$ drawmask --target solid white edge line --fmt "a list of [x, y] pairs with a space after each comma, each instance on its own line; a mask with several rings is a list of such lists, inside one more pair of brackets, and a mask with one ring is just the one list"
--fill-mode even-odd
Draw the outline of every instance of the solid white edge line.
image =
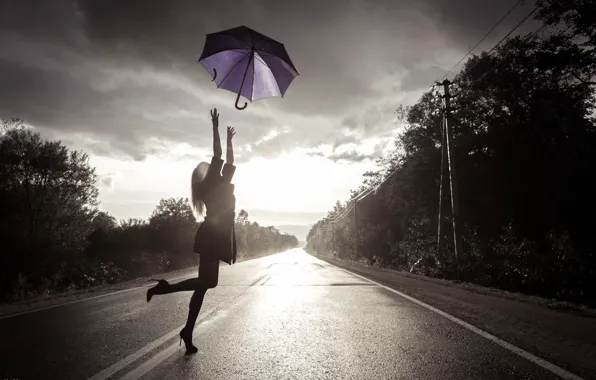
[[[85, 297], [80, 299], [69, 301], [63, 303], [59, 303], [43, 307], [23, 311], [17, 313], [0, 316], [0, 320], [36, 312], [50, 309], [62, 306], [65, 306], [80, 302], [92, 300], [105, 297], [114, 295], [139, 289], [147, 287], [152, 285], [150, 284], [135, 287], [121, 290], [104, 294], [89, 297]], [[190, 274], [181, 276], [169, 279], [166, 280], [172, 281], [184, 278], [191, 276], [195, 276], [195, 274]]]
[[550, 372], [564, 379], [573, 380], [584, 380], [584, 379], [558, 366], [536, 356], [487, 332], [445, 312], [399, 291], [370, 279], [340, 267], [334, 265], [322, 259], [319, 259], [330, 265], [346, 272], [352, 275], [363, 279], [411, 301], [437, 314], [442, 316], [455, 323], [481, 336], [506, 349], [516, 354]]

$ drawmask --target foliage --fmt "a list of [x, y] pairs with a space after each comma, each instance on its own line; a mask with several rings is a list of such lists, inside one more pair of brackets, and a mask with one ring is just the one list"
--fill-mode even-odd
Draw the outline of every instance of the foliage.
[[[47, 294], [115, 282], [196, 265], [197, 257], [192, 252], [192, 245], [197, 225], [187, 199], [179, 198], [161, 199], [148, 220], [130, 219], [118, 222], [110, 214], [98, 210], [97, 189], [95, 169], [90, 166], [87, 155], [78, 151], [70, 151], [59, 141], [46, 141], [19, 119], [3, 120], [0, 138], [0, 235], [3, 242], [0, 257], [0, 297], [10, 301], [18, 300], [41, 294]], [[296, 247], [299, 243], [296, 237], [281, 233], [272, 227], [263, 227], [249, 220], [246, 210], [239, 210], [236, 225], [239, 255], [244, 258], [264, 254], [269, 254]]]
[[[596, 209], [596, 125], [594, 118], [596, 62], [594, 24], [586, 21], [587, 14], [594, 14], [596, 3], [588, 1], [568, 1], [540, 0], [537, 16], [552, 30], [544, 35], [534, 33], [509, 39], [491, 54], [483, 53], [470, 59], [454, 80], [452, 105], [455, 111], [451, 119], [458, 174], [460, 219], [462, 223], [463, 254], [454, 258], [449, 210], [445, 213], [442, 226], [446, 244], [442, 251], [437, 251], [437, 236], [441, 151], [441, 99], [431, 92], [425, 93], [412, 107], [399, 107], [398, 112], [406, 126], [396, 139], [395, 150], [377, 173], [395, 172], [390, 178], [378, 174], [373, 184], [387, 178], [377, 191], [358, 202], [356, 222], [351, 214], [333, 225], [332, 216], [345, 212], [345, 205], [314, 225], [307, 237], [307, 248], [321, 253], [338, 254], [384, 266], [448, 278], [456, 278], [505, 289], [580, 302], [595, 303], [596, 237], [591, 230]], [[450, 193], [446, 186], [443, 202], [449, 206]]]
[[0, 208], [2, 212], [0, 219], [0, 237], [2, 241], [2, 254], [0, 258], [0, 265], [3, 271], [0, 283], [3, 289], [19, 273], [27, 273], [31, 279], [37, 280], [50, 275], [56, 270], [62, 261], [76, 260], [83, 255], [86, 247], [86, 238], [92, 230], [92, 221], [97, 203], [96, 175], [94, 169], [89, 164], [87, 155], [78, 151], [70, 151], [58, 141], [44, 141], [39, 134], [25, 127], [21, 120], [16, 119], [9, 121], [3, 120], [0, 138]]

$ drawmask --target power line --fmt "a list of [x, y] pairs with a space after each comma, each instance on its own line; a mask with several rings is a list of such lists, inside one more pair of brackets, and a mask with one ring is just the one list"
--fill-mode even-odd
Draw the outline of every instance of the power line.
[[[469, 55], [487, 38], [489, 34], [497, 28], [509, 15], [523, 0], [518, 0], [508, 11], [481, 39], [467, 54], [462, 57], [458, 63], [441, 78], [441, 80], [443, 79]], [[363, 199], [375, 190], [376, 190], [391, 177], [397, 172], [398, 168], [397, 168], [379, 183], [369, 188], [364, 190], [351, 201], [354, 202]], [[512, 30], [508, 32], [506, 36], [502, 39], [490, 50], [488, 54], [489, 54], [497, 47], [528, 19], [537, 9], [536, 6], [532, 11], [521, 20]]]
[[537, 11], [537, 7], [535, 7], [532, 11], [527, 14], [516, 26], [491, 49], [487, 54], [489, 54], [493, 51], [504, 41], [518, 28], [530, 17]]
[[[497, 48], [516, 30], [525, 22], [536, 12], [538, 8], [536, 7], [535, 7], [516, 25], [498, 42], [487, 52], [487, 55], [490, 55]], [[538, 33], [547, 27], [543, 24], [539, 29], [533, 32], [534, 33]], [[442, 78], [442, 79], [446, 77], [448, 73]], [[477, 61], [476, 65], [479, 63]], [[472, 66], [472, 68], [475, 67], [475, 66]], [[487, 73], [486, 71], [485, 74]]]
[[374, 185], [369, 188], [364, 190], [358, 195], [354, 198], [348, 201], [348, 204], [345, 206], [346, 208], [340, 212], [338, 216], [335, 216], [332, 220], [334, 223], [339, 221], [349, 214], [351, 210], [355, 207], [356, 203], [357, 202], [365, 198], [372, 193], [377, 191], [380, 187], [384, 183], [395, 174], [397, 173], [398, 169], [397, 168], [387, 176], [379, 183]]
[[[336, 223], [345, 217], [354, 207], [356, 202], [365, 198], [373, 192], [379, 189], [382, 184], [383, 184], [397, 172], [400, 168], [395, 168], [392, 172], [383, 179], [380, 183], [370, 186], [359, 193], [359, 194], [347, 203], [352, 205], [350, 206], [346, 205], [346, 208], [332, 218], [332, 223]], [[482, 38], [458, 63], [441, 78], [441, 81], [443, 79], [469, 55], [470, 55], [475, 48], [487, 38], [490, 33], [524, 0], [518, 0], [510, 9]], [[528, 19], [536, 12], [537, 7], [535, 7], [496, 44], [491, 49], [487, 54], [491, 53]], [[539, 29], [540, 31], [543, 27]]]
[[[497, 66], [492, 66], [492, 71], [485, 71], [477, 80], [481, 81], [489, 74], [495, 74], [496, 78], [487, 85], [485, 89], [489, 89], [496, 83], [501, 79], [503, 79], [503, 74], [498, 71], [504, 64], [505, 60], [502, 60], [495, 65]], [[532, 33], [536, 35], [549, 27], [548, 25], [544, 24], [542, 26]], [[558, 36], [559, 36], [566, 32], [567, 29], [559, 33]], [[526, 16], [525, 20], [521, 20], [523, 21], [528, 20]], [[491, 51], [495, 51], [492, 48]]]
[[518, 0], [500, 20], [481, 38], [472, 49], [471, 49], [438, 81], [442, 81], [444, 79], [467, 57], [490, 35], [509, 15], [523, 0]]
[[354, 209], [355, 203], [356, 202], [352, 203], [351, 204], [348, 209], [347, 204], [346, 207], [344, 210], [340, 211], [340, 213], [333, 218], [331, 222], [336, 223], [340, 221], [346, 216]]

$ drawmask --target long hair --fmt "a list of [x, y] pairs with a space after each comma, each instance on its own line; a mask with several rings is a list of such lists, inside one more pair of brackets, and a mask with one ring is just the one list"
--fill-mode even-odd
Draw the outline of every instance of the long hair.
[[195, 218], [199, 223], [203, 221], [205, 216], [206, 208], [204, 202], [202, 198], [204, 184], [204, 180], [207, 174], [210, 165], [206, 162], [201, 162], [195, 168], [192, 173], [191, 180], [191, 207]]

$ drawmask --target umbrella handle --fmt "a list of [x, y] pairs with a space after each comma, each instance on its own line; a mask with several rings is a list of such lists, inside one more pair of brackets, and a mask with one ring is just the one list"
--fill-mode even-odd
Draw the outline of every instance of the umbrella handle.
[[239, 107], [238, 105], [240, 97], [241, 92], [245, 81], [248, 70], [250, 66], [251, 62], [254, 58], [255, 51], [254, 46], [251, 50], [249, 57], [248, 63], [246, 67], [245, 71], [238, 93], [235, 105], [236, 109], [240, 110], [244, 110], [247, 106], [247, 102], [246, 101], [243, 107]]
[[215, 81], [217, 76], [217, 72], [215, 68], [213, 69], [214, 73], [214, 76], [212, 80], [213, 81]]
[[243, 107], [240, 107], [238, 106], [240, 97], [240, 93], [238, 93], [235, 105], [236, 109], [240, 110], [244, 110], [247, 106], [247, 102], [246, 101]]

